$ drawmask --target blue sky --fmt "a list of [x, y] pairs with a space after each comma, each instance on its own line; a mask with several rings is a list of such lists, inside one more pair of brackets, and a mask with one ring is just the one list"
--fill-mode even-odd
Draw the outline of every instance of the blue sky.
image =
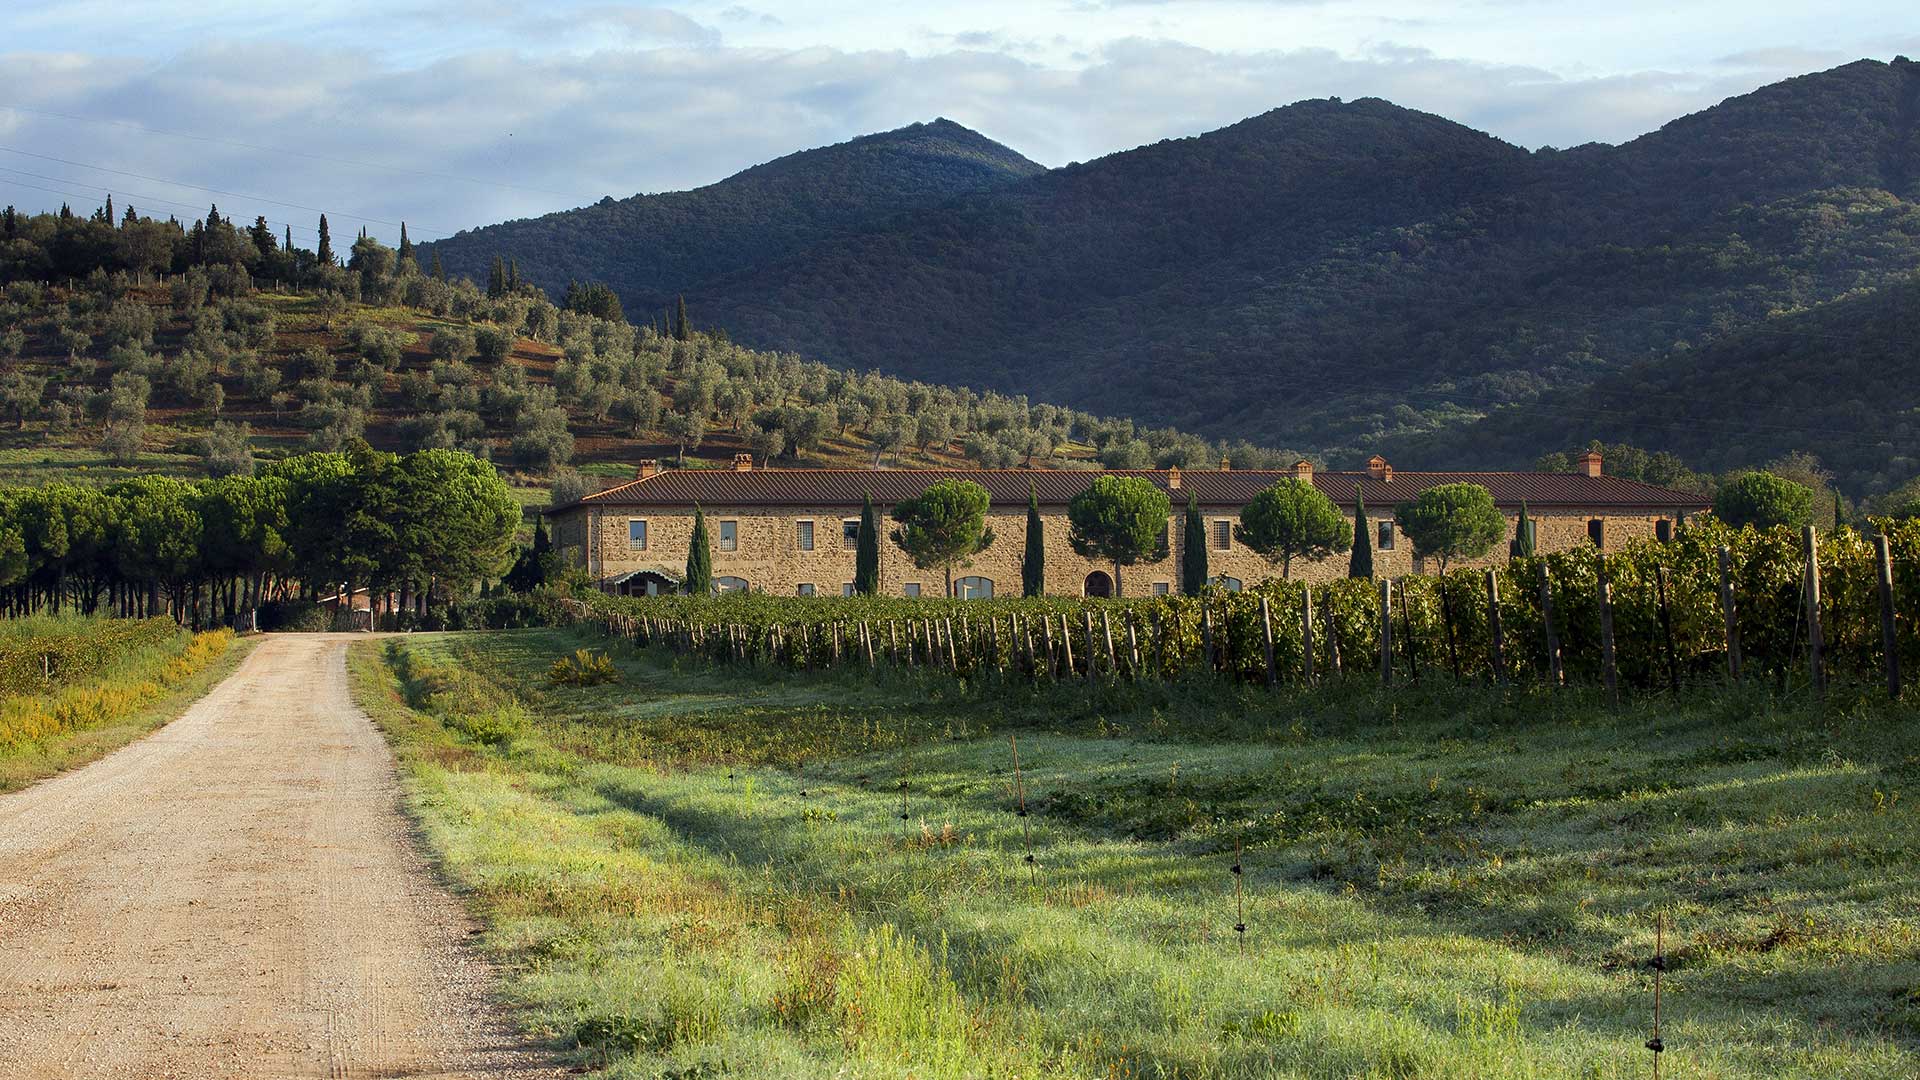
[[403, 218], [420, 238], [638, 192], [696, 187], [777, 155], [945, 115], [1051, 166], [1211, 129], [1302, 98], [1379, 96], [1469, 124], [1526, 147], [1631, 139], [1673, 118], [1778, 79], [1859, 59], [1920, 53], [1920, 13], [1909, 3], [1558, 2], [1499, 0], [1450, 4], [1329, 0], [981, 0], [963, 3], [734, 0], [665, 4], [394, 1], [379, 3], [12, 1], [0, 27], [0, 200], [28, 208], [96, 204], [107, 190], [147, 211], [197, 215], [210, 200], [236, 216], [264, 215], [310, 238], [316, 209], [326, 209], [339, 232], [363, 225], [391, 240]]

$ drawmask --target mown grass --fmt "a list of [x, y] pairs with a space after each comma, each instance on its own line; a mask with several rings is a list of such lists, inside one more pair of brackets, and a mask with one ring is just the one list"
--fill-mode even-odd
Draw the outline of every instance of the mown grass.
[[[414, 809], [446, 871], [471, 893], [531, 1029], [613, 1076], [1566, 1077], [1646, 1076], [1654, 914], [1670, 918], [1665, 1075], [1695, 1077], [1888, 1077], [1920, 1074], [1919, 741], [1911, 712], [1870, 705], [1780, 706], [1756, 690], [1649, 700], [1615, 716], [1582, 695], [1502, 697], [1482, 688], [1429, 686], [1384, 697], [1362, 682], [1284, 698], [1206, 682], [1132, 691], [939, 684], [861, 672], [786, 677], [688, 667], [616, 647], [617, 684], [556, 686], [547, 668], [584, 641], [554, 630], [364, 644], [353, 655], [357, 688], [402, 755]], [[1232, 863], [1243, 845], [1246, 941], [1238, 945]], [[1031, 818], [1019, 819], [1008, 737], [1017, 736]]]
[[[126, 650], [104, 666], [42, 692], [0, 697], [0, 793], [19, 789], [48, 776], [89, 763], [112, 752], [170, 722], [234, 670], [255, 643], [223, 630], [198, 634], [183, 631], [167, 641]], [[9, 637], [85, 632], [88, 626], [113, 626], [107, 619], [43, 618], [13, 621], [1, 632]]]

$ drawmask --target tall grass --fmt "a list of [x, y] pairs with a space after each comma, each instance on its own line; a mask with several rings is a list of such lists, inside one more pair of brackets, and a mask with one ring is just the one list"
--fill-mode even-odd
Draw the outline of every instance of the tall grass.
[[[1907, 713], [1868, 704], [1821, 712], [1749, 691], [1648, 702], [1613, 715], [1589, 699], [1440, 684], [1384, 695], [1363, 679], [1284, 697], [1205, 681], [1122, 694], [1040, 686], [989, 696], [851, 672], [781, 680], [616, 650], [617, 685], [554, 685], [546, 671], [581, 639], [544, 631], [426, 639], [353, 655], [356, 686], [398, 747], [425, 832], [449, 873], [471, 891], [531, 1027], [616, 1077], [1634, 1077], [1646, 1075], [1653, 915], [1671, 918], [1666, 1044], [1671, 1075], [1724, 1078], [1881, 1077], [1920, 1074], [1920, 817], [1920, 737]], [[1004, 736], [1018, 732], [1040, 869], [1030, 885]], [[1237, 950], [1231, 862], [1245, 844], [1248, 947]]]
[[[43, 618], [0, 624], [0, 653], [15, 658], [58, 657], [58, 671], [49, 663], [43, 689], [0, 696], [0, 758], [50, 739], [102, 725], [130, 716], [215, 663], [228, 651], [235, 637], [228, 629], [188, 635], [169, 620], [128, 621], [103, 619]], [[35, 679], [16, 680], [32, 685]]]

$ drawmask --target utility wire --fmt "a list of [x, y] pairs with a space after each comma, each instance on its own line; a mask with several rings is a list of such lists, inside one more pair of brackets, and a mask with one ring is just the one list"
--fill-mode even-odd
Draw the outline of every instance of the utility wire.
[[240, 148], [393, 173], [454, 181], [592, 202], [594, 198], [572, 193], [454, 174], [409, 168], [387, 164], [323, 155], [231, 139], [156, 128], [125, 120], [75, 115], [15, 104], [0, 103], [1, 108], [57, 119], [122, 127], [158, 135]]

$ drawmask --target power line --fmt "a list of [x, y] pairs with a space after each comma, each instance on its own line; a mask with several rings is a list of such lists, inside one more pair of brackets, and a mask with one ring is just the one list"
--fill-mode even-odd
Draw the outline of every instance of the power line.
[[[293, 203], [247, 193], [243, 193], [117, 169], [40, 154], [0, 145], [0, 151], [85, 169], [202, 191], [221, 196], [247, 200], [323, 214], [330, 213], [334, 216], [351, 220], [400, 227], [401, 222]], [[426, 224], [426, 228], [451, 236], [451, 231], [436, 225]]]
[[124, 120], [74, 115], [14, 104], [0, 103], [1, 108], [58, 119], [123, 127], [152, 134], [235, 147], [386, 172], [462, 182], [511, 190], [550, 195], [561, 198], [593, 200], [578, 194], [459, 175], [323, 155], [231, 139], [156, 128]]
[[[54, 177], [0, 166], [0, 171], [57, 183], [70, 184], [89, 190], [81, 192], [43, 188], [11, 181], [6, 182], [83, 200], [95, 197], [94, 186], [71, 178]], [[98, 192], [104, 195], [118, 194], [131, 201], [128, 205], [135, 203], [146, 205], [168, 205], [191, 211], [202, 210], [198, 205], [181, 202], [124, 190], [115, 191], [99, 187]], [[270, 219], [269, 224], [292, 229], [306, 236], [318, 236], [315, 227]]]

